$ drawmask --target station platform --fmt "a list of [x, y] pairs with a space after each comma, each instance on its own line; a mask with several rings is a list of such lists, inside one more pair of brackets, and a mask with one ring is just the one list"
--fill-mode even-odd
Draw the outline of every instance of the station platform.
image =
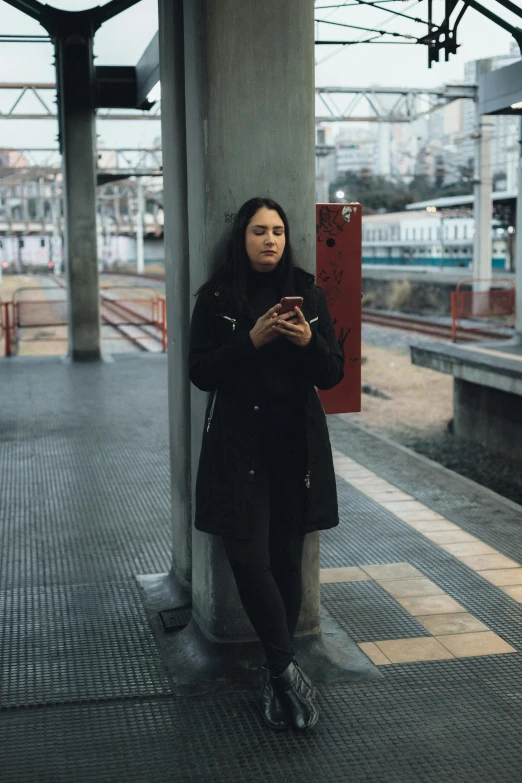
[[454, 381], [454, 431], [457, 437], [467, 439], [522, 462], [522, 345], [517, 337], [501, 341], [497, 340], [466, 344], [422, 342], [411, 346], [411, 357], [414, 364], [453, 375]]
[[370, 783], [490, 783], [522, 780], [521, 706], [522, 702], [522, 508], [398, 445], [368, 432], [339, 416], [328, 417], [338, 480], [341, 526], [321, 534], [321, 588], [323, 608], [352, 638], [375, 667], [375, 679], [319, 686], [320, 723], [308, 734], [269, 731], [256, 711], [257, 684], [196, 693], [175, 685], [164, 668], [141, 598], [135, 575], [167, 571], [170, 563], [169, 456], [167, 417], [167, 365], [165, 355], [125, 354], [97, 364], [72, 364], [55, 357], [0, 359], [0, 581], [1, 630], [0, 771], [1, 783], [152, 783], [352, 781]]

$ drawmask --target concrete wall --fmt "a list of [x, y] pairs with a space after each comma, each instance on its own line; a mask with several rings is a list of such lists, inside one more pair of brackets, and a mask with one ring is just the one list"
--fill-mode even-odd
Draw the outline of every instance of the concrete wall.
[[454, 378], [454, 430], [455, 436], [481, 445], [516, 460], [522, 462], [522, 401], [521, 396]]

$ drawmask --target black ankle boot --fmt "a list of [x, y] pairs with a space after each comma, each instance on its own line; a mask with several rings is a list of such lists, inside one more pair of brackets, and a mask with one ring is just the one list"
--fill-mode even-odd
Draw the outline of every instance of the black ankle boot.
[[262, 666], [263, 682], [261, 692], [260, 705], [264, 722], [271, 728], [277, 730], [287, 729], [290, 725], [290, 718], [279, 697], [275, 692], [271, 680], [271, 671], [267, 668]]
[[309, 698], [314, 700], [316, 696], [316, 689], [313, 683], [308, 676], [299, 665], [294, 658], [293, 664], [298, 668], [303, 679], [306, 685], [309, 690]]
[[275, 693], [279, 696], [284, 707], [288, 710], [292, 726], [299, 731], [311, 728], [316, 724], [319, 716], [317, 709], [313, 703], [309, 688], [300, 669], [294, 663], [290, 663], [281, 675], [271, 678]]

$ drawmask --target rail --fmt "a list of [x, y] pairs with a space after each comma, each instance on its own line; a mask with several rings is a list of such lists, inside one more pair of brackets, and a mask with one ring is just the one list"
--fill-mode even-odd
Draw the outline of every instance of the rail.
[[[481, 330], [494, 336], [497, 329], [512, 326], [514, 322], [516, 302], [516, 291], [514, 281], [507, 278], [481, 279], [477, 280], [469, 278], [460, 281], [451, 296], [452, 334], [452, 341], [456, 343], [458, 330], [462, 333], [473, 329], [479, 320], [481, 326]], [[470, 286], [470, 290], [462, 290], [462, 286]], [[463, 325], [463, 318], [468, 322]]]

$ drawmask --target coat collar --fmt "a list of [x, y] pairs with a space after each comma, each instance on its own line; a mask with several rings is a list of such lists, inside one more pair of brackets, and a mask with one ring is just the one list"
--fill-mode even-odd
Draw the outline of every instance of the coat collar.
[[[300, 267], [294, 267], [293, 274], [295, 293], [304, 297], [306, 303], [315, 282], [315, 276]], [[234, 309], [224, 303], [222, 293], [220, 286], [216, 286], [209, 298], [209, 303], [212, 309], [218, 314], [225, 314], [237, 317], [236, 313], [231, 311]]]

